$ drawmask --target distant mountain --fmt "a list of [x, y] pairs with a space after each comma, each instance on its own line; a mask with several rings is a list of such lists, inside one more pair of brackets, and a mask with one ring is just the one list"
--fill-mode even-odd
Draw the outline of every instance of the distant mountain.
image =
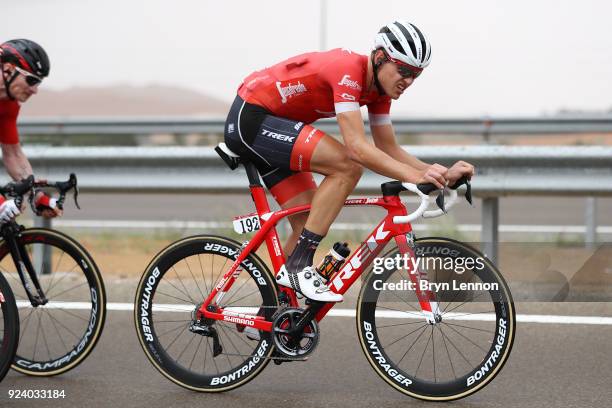
[[22, 105], [21, 117], [62, 116], [196, 116], [205, 116], [224, 117], [228, 112], [230, 103], [226, 102], [196, 91], [171, 86], [155, 85], [140, 87], [118, 85], [107, 87], [77, 87], [64, 90], [48, 90], [43, 88], [26, 103]]

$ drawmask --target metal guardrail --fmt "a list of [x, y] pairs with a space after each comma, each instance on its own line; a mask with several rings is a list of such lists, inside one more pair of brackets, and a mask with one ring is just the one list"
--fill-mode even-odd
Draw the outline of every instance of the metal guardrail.
[[[397, 133], [432, 134], [506, 135], [525, 134], [596, 133], [612, 133], [612, 115], [584, 116], [536, 117], [531, 118], [519, 117], [448, 118], [402, 118], [392, 120]], [[70, 135], [80, 134], [113, 135], [138, 134], [189, 134], [193, 133], [214, 134], [223, 134], [224, 118], [204, 118], [182, 117], [154, 118], [63, 118], [28, 118], [20, 119], [18, 124], [20, 134]], [[339, 133], [336, 121], [331, 119], [326, 119], [315, 122], [317, 127], [328, 133]], [[369, 131], [368, 125], [365, 131]]]
[[[474, 195], [483, 199], [483, 216], [482, 241], [486, 243], [485, 251], [492, 259], [496, 259], [499, 223], [499, 197], [506, 195], [555, 195], [612, 196], [612, 147], [593, 146], [558, 147], [492, 146], [403, 146], [406, 150], [425, 161], [449, 165], [460, 159], [469, 161], [477, 167], [477, 175], [472, 182]], [[230, 171], [210, 147], [25, 147], [25, 151], [36, 171], [37, 176], [52, 179], [64, 179], [69, 172], [76, 172], [79, 177], [79, 185], [84, 191], [101, 192], [154, 192], [167, 191], [219, 193], [247, 191], [247, 179], [244, 170]], [[357, 186], [356, 193], [380, 193], [380, 184], [388, 179], [368, 171]], [[596, 223], [592, 220], [586, 224], [594, 228]]]
[[[81, 189], [98, 192], [145, 191], [171, 191], [216, 193], [246, 191], [247, 179], [243, 169], [233, 171], [229, 170], [211, 147], [24, 147], [25, 151], [38, 175], [54, 179], [64, 177], [70, 172], [77, 172]], [[475, 146], [403, 146], [407, 151], [425, 161], [449, 165], [458, 160], [466, 160], [476, 165], [478, 174], [473, 183], [475, 195], [481, 197], [493, 197], [512, 194], [535, 195], [577, 195], [612, 196], [612, 147], [595, 146], [557, 147], [479, 145]], [[358, 193], [380, 193], [380, 184], [389, 179], [367, 171], [357, 187]]]

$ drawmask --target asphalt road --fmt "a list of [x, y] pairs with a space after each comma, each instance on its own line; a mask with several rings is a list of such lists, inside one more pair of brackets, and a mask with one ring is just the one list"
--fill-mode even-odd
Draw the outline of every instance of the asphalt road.
[[[150, 407], [167, 407], [215, 406], [231, 408], [286, 406], [315, 407], [377, 407], [436, 406], [440, 404], [417, 401], [397, 392], [380, 379], [370, 367], [361, 351], [356, 335], [354, 318], [330, 317], [321, 323], [321, 343], [309, 361], [277, 365], [271, 364], [254, 380], [243, 387], [223, 394], [202, 394], [183, 389], [161, 376], [149, 362], [140, 348], [133, 325], [131, 311], [115, 311], [109, 313], [101, 341], [87, 360], [73, 371], [54, 378], [30, 378], [11, 371], [0, 385], [0, 406], [23, 407], [81, 407], [85, 406]], [[519, 323], [513, 351], [504, 369], [486, 388], [465, 399], [447, 404], [454, 407], [604, 407], [612, 402], [612, 341], [612, 325], [603, 325]], [[542, 309], [533, 304], [516, 305], [519, 313], [552, 312], [585, 315], [594, 312], [612, 315], [612, 309], [609, 305], [584, 303], [580, 304], [548, 305]], [[41, 389], [64, 390], [66, 398], [57, 400], [9, 400], [8, 390]]]
[[[163, 407], [214, 406], [249, 408], [280, 406], [321, 407], [355, 407], [436, 406], [404, 396], [387, 385], [368, 364], [357, 340], [354, 317], [329, 317], [321, 323], [321, 343], [309, 361], [280, 365], [270, 364], [256, 379], [239, 389], [223, 394], [201, 394], [183, 389], [167, 380], [152, 367], [139, 346], [130, 311], [110, 311], [102, 338], [87, 360], [73, 371], [54, 378], [30, 378], [11, 371], [0, 385], [0, 407], [79, 407], [88, 406]], [[448, 404], [457, 407], [608, 407], [612, 398], [612, 325], [519, 323], [512, 355], [499, 376], [483, 390], [465, 399]], [[203, 196], [195, 195], [81, 195], [82, 211], [67, 207], [66, 219], [173, 220], [216, 221], [220, 218], [253, 211], [248, 195]], [[501, 224], [524, 224], [579, 225], [583, 223], [584, 198], [524, 198], [512, 197], [501, 200]], [[524, 303], [517, 305], [517, 313], [592, 316], [612, 316], [612, 303], [545, 304]], [[64, 390], [66, 398], [54, 400], [9, 400], [9, 390], [37, 390]], [[135, 281], [108, 281], [109, 302], [132, 302]], [[480, 223], [480, 212], [478, 208], [458, 207], [454, 216], [457, 223]], [[599, 224], [612, 226], [612, 199], [600, 199], [598, 207]], [[363, 222], [379, 219], [381, 212], [373, 211], [365, 218], [364, 213], [350, 211], [342, 217], [344, 221]]]

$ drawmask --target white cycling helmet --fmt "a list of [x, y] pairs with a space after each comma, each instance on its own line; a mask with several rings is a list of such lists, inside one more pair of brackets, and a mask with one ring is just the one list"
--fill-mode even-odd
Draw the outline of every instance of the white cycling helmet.
[[404, 21], [395, 21], [381, 28], [375, 38], [374, 50], [382, 48], [392, 59], [400, 61], [413, 67], [423, 69], [429, 65], [431, 54], [431, 45], [426, 36], [414, 25]]

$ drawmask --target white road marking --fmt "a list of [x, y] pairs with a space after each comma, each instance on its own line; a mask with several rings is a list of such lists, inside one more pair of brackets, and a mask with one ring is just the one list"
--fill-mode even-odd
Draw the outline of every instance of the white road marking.
[[[517, 322], [524, 323], [557, 324], [605, 325], [612, 325], [612, 317], [606, 316], [584, 316], [517, 314]], [[448, 319], [466, 321], [491, 321], [495, 318], [494, 314], [480, 314], [468, 315], [464, 313], [448, 313], [444, 315]], [[81, 310], [87, 310], [91, 308], [91, 304], [84, 302], [50, 302], [44, 308], [51, 308]], [[418, 312], [412, 311], [400, 312], [402, 311], [379, 311], [376, 316], [391, 318], [421, 318]], [[170, 304], [154, 306], [154, 311], [171, 312], [191, 312], [194, 307], [187, 305]], [[131, 303], [107, 303], [107, 310], [112, 311], [133, 311], [135, 306]], [[334, 317], [356, 317], [356, 311], [352, 309], [333, 309], [329, 311], [328, 315]], [[255, 313], [258, 311], [254, 308], [232, 308], [232, 311], [243, 313]], [[31, 307], [28, 301], [17, 301], [18, 307], [23, 308]]]

